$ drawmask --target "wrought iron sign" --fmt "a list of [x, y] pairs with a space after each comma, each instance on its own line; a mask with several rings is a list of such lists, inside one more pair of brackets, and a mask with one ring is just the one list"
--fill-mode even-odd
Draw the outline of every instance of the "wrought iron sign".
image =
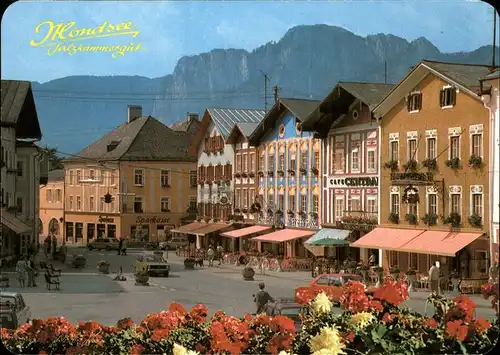
[[433, 184], [433, 174], [429, 172], [422, 173], [416, 172], [405, 172], [401, 173], [391, 173], [391, 181], [392, 185], [426, 185]]
[[344, 177], [340, 178], [329, 178], [328, 182], [329, 188], [344, 187], [369, 187], [378, 186], [378, 177]]

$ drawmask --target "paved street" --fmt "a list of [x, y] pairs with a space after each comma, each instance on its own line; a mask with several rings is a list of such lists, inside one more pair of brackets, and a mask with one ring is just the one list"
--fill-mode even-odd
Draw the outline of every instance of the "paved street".
[[[8, 290], [22, 292], [31, 308], [33, 317], [44, 318], [51, 316], [64, 316], [73, 322], [85, 320], [94, 320], [107, 324], [112, 324], [122, 317], [131, 316], [138, 323], [146, 314], [166, 309], [170, 303], [175, 301], [189, 307], [199, 303], [205, 303], [211, 312], [222, 310], [233, 315], [240, 316], [255, 309], [252, 296], [256, 291], [259, 282], [265, 282], [268, 290], [274, 297], [291, 297], [295, 287], [304, 285], [311, 280], [310, 274], [303, 272], [267, 272], [265, 276], [257, 274], [253, 282], [243, 281], [240, 268], [228, 265], [220, 267], [185, 270], [183, 264], [183, 258], [175, 256], [174, 252], [169, 252], [169, 259], [171, 266], [171, 275], [167, 278], [150, 278], [150, 286], [137, 286], [134, 281], [132, 270], [135, 259], [143, 251], [131, 250], [127, 256], [118, 256], [116, 252], [96, 251], [89, 252], [85, 249], [70, 249], [70, 253], [77, 252], [87, 255], [87, 267], [83, 269], [74, 269], [56, 262], [55, 267], [63, 267], [60, 291], [47, 291], [43, 279], [39, 277], [37, 288], [19, 289], [13, 273], [2, 270], [3, 275], [10, 275], [12, 287]], [[420, 292], [412, 295], [413, 299], [407, 301], [405, 305], [421, 313], [425, 311], [425, 298], [427, 293]], [[489, 308], [489, 301], [485, 301], [476, 296], [472, 298], [480, 305], [476, 315], [492, 319], [495, 313]], [[96, 273], [96, 265], [99, 260], [108, 260], [111, 266], [109, 275], [101, 275]], [[128, 281], [120, 282], [112, 280], [121, 265]]]

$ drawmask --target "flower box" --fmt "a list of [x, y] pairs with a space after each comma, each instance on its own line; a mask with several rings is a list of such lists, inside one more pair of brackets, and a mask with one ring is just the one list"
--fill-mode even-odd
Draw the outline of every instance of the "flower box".
[[481, 168], [483, 163], [482, 158], [482, 157], [474, 155], [471, 155], [469, 159], [469, 166], [473, 168]]
[[261, 177], [265, 176], [264, 175], [264, 171], [260, 170], [258, 172], [258, 176]]
[[295, 170], [291, 169], [288, 169], [287, 171], [290, 176], [295, 176]]
[[477, 214], [473, 214], [469, 216], [468, 220], [470, 225], [474, 227], [481, 227], [482, 225], [482, 217]]
[[399, 214], [394, 213], [390, 213], [388, 218], [391, 222], [396, 224], [399, 223], [400, 217], [399, 219]]
[[434, 214], [425, 214], [422, 218], [422, 220], [425, 224], [430, 225], [435, 225], [437, 222], [438, 216]]
[[314, 166], [311, 170], [312, 173], [317, 176], [319, 172], [320, 171], [316, 168]]
[[254, 172], [250, 172], [249, 175], [250, 178], [254, 178], [255, 177], [255, 173]]
[[449, 159], [445, 161], [445, 165], [450, 168], [454, 169], [458, 169], [460, 166], [460, 159], [458, 157], [454, 157], [456, 158]]
[[274, 176], [274, 172], [272, 171], [268, 171], [267, 173], [268, 177], [273, 177]]
[[248, 177], [248, 174], [245, 172], [244, 171], [241, 175], [241, 177], [246, 178]]
[[300, 168], [300, 171], [301, 175], [306, 175], [307, 174], [307, 170], [304, 168]]
[[284, 171], [282, 170], [278, 170], [277, 172], [278, 176], [283, 177], [284, 177]]
[[411, 224], [416, 225], [418, 222], [418, 218], [416, 214], [406, 214], [406, 219], [410, 225]]
[[394, 171], [398, 169], [398, 162], [394, 160], [387, 161], [389, 162], [384, 163], [384, 168], [387, 169], [391, 169], [389, 170]]
[[234, 176], [236, 178], [240, 178], [241, 177], [241, 173], [235, 173]]
[[403, 168], [406, 170], [413, 171], [417, 169], [418, 164], [416, 160], [412, 159], [410, 159], [407, 163], [403, 165]]
[[453, 227], [459, 227], [461, 223], [461, 216], [457, 213], [450, 213], [449, 216], [444, 219], [444, 224], [449, 224]]
[[435, 159], [425, 159], [422, 163], [422, 165], [430, 170], [436, 170], [437, 168], [437, 159], [433, 158]]

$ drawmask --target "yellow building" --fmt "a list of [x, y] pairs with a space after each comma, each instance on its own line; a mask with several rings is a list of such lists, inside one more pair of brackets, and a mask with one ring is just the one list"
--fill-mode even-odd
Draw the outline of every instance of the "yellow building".
[[[141, 106], [128, 106], [127, 121], [71, 158], [65, 161], [65, 226], [64, 233], [67, 242], [86, 243], [94, 237], [128, 237], [132, 240], [164, 241], [168, 231], [190, 219], [195, 220], [197, 178], [196, 157], [187, 155], [189, 142], [197, 132], [200, 123], [196, 115], [188, 115], [187, 119], [168, 127], [151, 116], [143, 117]], [[106, 201], [108, 193], [111, 199]]]
[[46, 185], [40, 185], [40, 200], [39, 209], [38, 240], [42, 243], [47, 236], [56, 236], [59, 245], [63, 242], [64, 200], [64, 181], [65, 171], [61, 169], [62, 170], [53, 170], [48, 173], [48, 181]]

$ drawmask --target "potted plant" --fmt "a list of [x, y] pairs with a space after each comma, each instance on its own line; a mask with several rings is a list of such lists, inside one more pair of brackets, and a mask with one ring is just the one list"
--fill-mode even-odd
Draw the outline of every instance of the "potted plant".
[[472, 155], [471, 155], [469, 159], [469, 166], [473, 168], [480, 168], [482, 165], [482, 159], [480, 156]]
[[98, 272], [103, 274], [107, 274], [109, 273], [109, 269], [110, 265], [109, 262], [108, 262], [104, 260], [99, 260], [97, 264], [97, 268]]
[[434, 214], [425, 214], [422, 218], [422, 220], [425, 224], [430, 225], [434, 225], [438, 222], [437, 221], [438, 216]]
[[403, 167], [407, 170], [414, 171], [417, 167], [418, 164], [416, 160], [412, 159], [409, 159], [406, 164], [403, 165]]
[[385, 163], [384, 164], [384, 168], [389, 169], [392, 171], [394, 171], [398, 169], [398, 162], [395, 160], [391, 160]]
[[311, 172], [315, 175], [318, 175], [319, 171], [316, 167], [312, 167], [314, 168], [311, 168]]
[[437, 168], [437, 160], [434, 158], [428, 158], [430, 159], [425, 159], [422, 163], [422, 165], [430, 170], [436, 170]]
[[458, 213], [452, 212], [454, 213], [450, 213], [448, 217], [445, 218], [444, 223], [445, 224], [449, 224], [453, 227], [457, 227], [460, 226], [461, 222], [461, 217]]
[[205, 224], [206, 222], [207, 224], [210, 220], [210, 217], [204, 217]]
[[197, 222], [201, 222], [203, 218], [202, 216], [197, 216], [196, 219]]
[[287, 172], [288, 172], [290, 176], [295, 176], [295, 170], [291, 169], [288, 169]]
[[216, 223], [220, 221], [220, 219], [218, 218], [213, 218], [213, 222]]
[[7, 276], [2, 275], [1, 277], [0, 275], [0, 288], [8, 288], [9, 286], [9, 277]]
[[476, 227], [481, 227], [482, 225], [482, 218], [480, 215], [476, 214], [473, 214], [469, 216], [468, 220], [470, 225]]
[[300, 171], [301, 175], [306, 175], [307, 174], [307, 170], [304, 168], [300, 168]]
[[454, 157], [456, 158], [449, 159], [445, 161], [445, 165], [450, 168], [455, 169], [459, 168], [460, 166], [460, 159], [458, 157]]
[[242, 271], [242, 275], [244, 280], [247, 281], [253, 281], [254, 279], [255, 272], [252, 267], [246, 266]]
[[310, 212], [309, 215], [313, 218], [315, 218], [319, 215], [315, 212]]
[[395, 213], [392, 213], [392, 211], [389, 215], [389, 221], [391, 221], [391, 222], [396, 224], [399, 223], [399, 214]]
[[85, 266], [86, 264], [86, 259], [84, 255], [80, 254], [76, 254], [73, 256], [72, 265], [75, 268], [81, 268]]
[[189, 257], [184, 260], [184, 265], [185, 269], [194, 269], [195, 261], [195, 259], [190, 257]]
[[373, 266], [372, 269], [377, 275], [377, 281], [375, 286], [376, 288], [380, 287], [381, 284], [383, 280], [383, 274], [384, 270], [382, 267], [378, 266]]
[[283, 215], [283, 211], [279, 209], [276, 211], [277, 216], [278, 215], [279, 216]]
[[240, 208], [234, 208], [234, 213], [240, 213], [241, 209], [240, 211]]
[[413, 286], [416, 281], [416, 271], [414, 268], [410, 267], [405, 273], [408, 284], [408, 291], [413, 291]]
[[418, 218], [416, 214], [406, 214], [406, 219], [409, 223], [410, 224], [416, 225], [418, 221]]
[[399, 279], [400, 269], [397, 267], [391, 267], [390, 269], [390, 273], [391, 273], [394, 280], [398, 280]]

